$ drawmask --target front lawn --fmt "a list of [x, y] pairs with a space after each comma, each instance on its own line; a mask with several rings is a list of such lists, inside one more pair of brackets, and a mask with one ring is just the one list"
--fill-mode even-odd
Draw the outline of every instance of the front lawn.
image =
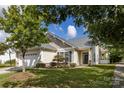
[[11, 76], [14, 72], [10, 73], [2, 74], [0, 74], [0, 87], [4, 87], [1, 85], [7, 81], [9, 76]]
[[111, 88], [112, 86], [112, 79], [115, 66], [110, 64], [108, 65], [100, 65], [89, 67], [80, 68], [64, 69], [33, 69], [27, 70], [30, 72], [36, 75], [36, 77], [35, 78], [24, 81], [19, 82], [19, 84], [16, 82], [15, 86], [12, 87], [47, 87], [51, 88], [58, 87], [63, 87], [80, 88], [104, 88], [102, 87]]
[[0, 68], [10, 67], [10, 65], [8, 64], [0, 64]]

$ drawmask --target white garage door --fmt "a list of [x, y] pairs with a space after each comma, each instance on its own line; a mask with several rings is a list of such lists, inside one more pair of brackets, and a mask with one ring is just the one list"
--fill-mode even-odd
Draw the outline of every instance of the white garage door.
[[25, 65], [30, 67], [34, 66], [39, 59], [38, 54], [36, 53], [29, 53], [31, 54], [26, 54], [25, 57], [25, 62], [26, 64]]

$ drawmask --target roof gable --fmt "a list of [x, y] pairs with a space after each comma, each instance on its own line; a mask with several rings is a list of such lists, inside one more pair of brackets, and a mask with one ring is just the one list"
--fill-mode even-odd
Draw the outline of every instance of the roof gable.
[[47, 33], [49, 39], [50, 39], [51, 42], [53, 42], [59, 46], [63, 48], [68, 47], [73, 47], [74, 49], [74, 47], [71, 43], [64, 39], [63, 39], [56, 35], [50, 32]]
[[73, 46], [77, 47], [79, 49], [91, 48], [93, 45], [93, 44], [92, 40], [88, 37], [84, 36], [86, 37], [77, 38], [69, 40], [67, 41], [70, 42], [72, 45], [73, 43]]

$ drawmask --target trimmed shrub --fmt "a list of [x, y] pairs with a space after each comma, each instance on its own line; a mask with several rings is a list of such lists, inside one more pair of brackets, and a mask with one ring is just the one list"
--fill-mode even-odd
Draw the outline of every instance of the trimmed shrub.
[[58, 66], [60, 68], [68, 68], [69, 66], [67, 63], [63, 62], [64, 63], [59, 63]]
[[45, 68], [46, 66], [46, 64], [44, 63], [37, 63], [36, 66], [36, 68]]
[[59, 68], [63, 68], [65, 64], [66, 63], [57, 63], [57, 67]]
[[63, 68], [76, 67], [76, 63], [70, 63], [70, 67], [67, 63], [63, 62], [63, 63], [51, 62], [50, 64], [50, 68], [51, 67]]
[[50, 65], [50, 67], [54, 67], [58, 65], [57, 64], [56, 62], [51, 62]]
[[76, 63], [70, 63], [70, 67], [76, 67]]
[[58, 63], [61, 62], [62, 62], [66, 59], [64, 57], [60, 55], [56, 55], [53, 60], [53, 61], [57, 61]]

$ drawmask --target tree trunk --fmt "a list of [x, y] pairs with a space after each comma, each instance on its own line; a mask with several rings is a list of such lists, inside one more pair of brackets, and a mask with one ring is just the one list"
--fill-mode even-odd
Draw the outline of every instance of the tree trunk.
[[9, 49], [9, 54], [10, 66], [12, 66], [11, 55], [11, 53]]
[[25, 65], [25, 53], [25, 52], [21, 54], [23, 54], [22, 57], [22, 64], [23, 64], [22, 68], [22, 72], [26, 72]]
[[22, 63], [23, 61], [22, 72], [25, 72], [25, 61], [23, 56]]

